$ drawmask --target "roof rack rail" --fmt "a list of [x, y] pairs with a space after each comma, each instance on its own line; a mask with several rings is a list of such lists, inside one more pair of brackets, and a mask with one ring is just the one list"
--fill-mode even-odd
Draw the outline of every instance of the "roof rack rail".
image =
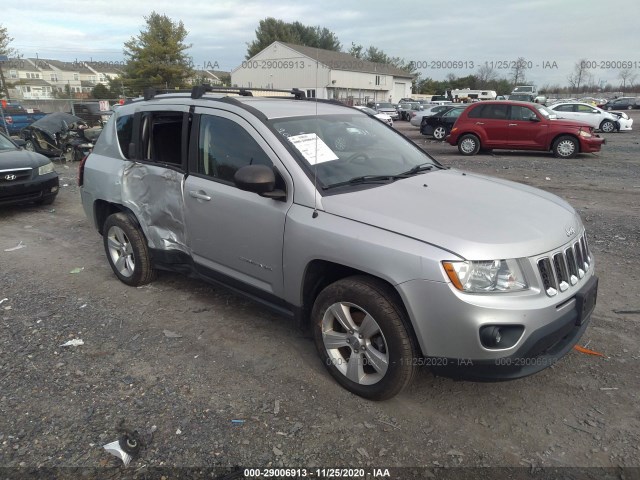
[[144, 100], [151, 100], [160, 94], [183, 93], [190, 93], [192, 99], [201, 99], [205, 93], [213, 92], [218, 93], [234, 93], [243, 96], [254, 96], [252, 92], [268, 92], [287, 93], [294, 96], [295, 100], [303, 100], [308, 99], [304, 91], [297, 88], [287, 89], [246, 88], [244, 87], [220, 87], [207, 84], [195, 85], [191, 90], [177, 89], [157, 89], [153, 87], [146, 87], [143, 91], [143, 96]]
[[306, 97], [305, 92], [297, 88], [293, 88], [289, 90], [285, 89], [246, 88], [244, 87], [218, 87], [206, 84], [194, 86], [191, 91], [191, 95], [192, 99], [199, 99], [206, 93], [210, 92], [225, 93], [236, 93], [242, 96], [253, 96], [253, 92], [269, 92], [288, 93], [292, 95], [297, 99], [305, 99]]

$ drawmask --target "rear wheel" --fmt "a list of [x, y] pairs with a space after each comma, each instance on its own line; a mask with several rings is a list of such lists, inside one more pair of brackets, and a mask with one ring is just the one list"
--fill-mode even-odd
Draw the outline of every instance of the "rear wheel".
[[599, 127], [602, 132], [609, 133], [613, 132], [616, 128], [614, 123], [612, 121], [608, 120], [603, 120]]
[[433, 135], [433, 137], [437, 140], [443, 140], [446, 136], [448, 132], [447, 131], [446, 127], [442, 126], [443, 125], [439, 125], [434, 128]]
[[458, 149], [461, 154], [468, 156], [477, 154], [480, 149], [480, 142], [477, 136], [472, 134], [465, 134], [459, 139], [458, 144]]
[[32, 140], [26, 140], [24, 148], [27, 150], [33, 152], [35, 152], [35, 148], [34, 144]]
[[115, 274], [123, 283], [133, 286], [143, 285], [152, 281], [155, 277], [156, 273], [151, 264], [151, 260], [146, 240], [142, 231], [128, 214], [120, 212], [110, 215], [105, 222], [103, 229], [103, 241], [108, 260]]
[[326, 287], [318, 296], [314, 304], [312, 315], [316, 348], [327, 369], [337, 382], [354, 394], [373, 400], [387, 399], [399, 393], [413, 378], [417, 348], [404, 322], [404, 313], [396, 301], [390, 287], [379, 281], [366, 277], [355, 276], [340, 280]]
[[579, 147], [578, 142], [574, 137], [566, 136], [562, 136], [555, 140], [553, 145], [552, 150], [555, 156], [559, 158], [573, 158], [578, 152]]

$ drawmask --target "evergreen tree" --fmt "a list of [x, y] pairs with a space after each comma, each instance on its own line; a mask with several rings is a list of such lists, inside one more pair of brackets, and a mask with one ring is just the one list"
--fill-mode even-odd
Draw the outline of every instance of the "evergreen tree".
[[178, 88], [186, 84], [188, 79], [194, 75], [192, 59], [186, 52], [192, 45], [183, 43], [188, 33], [181, 21], [175, 22], [165, 15], [153, 12], [146, 18], [146, 27], [137, 37], [133, 37], [124, 44], [124, 55], [126, 59], [126, 64], [123, 69], [122, 83], [130, 92], [139, 94], [145, 87], [168, 88], [166, 89]]

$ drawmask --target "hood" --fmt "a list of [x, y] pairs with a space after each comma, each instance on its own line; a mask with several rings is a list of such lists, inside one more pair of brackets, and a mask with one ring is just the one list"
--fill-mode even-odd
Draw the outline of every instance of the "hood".
[[6, 151], [0, 151], [0, 170], [4, 170], [18, 168], [24, 168], [28, 167], [35, 168], [46, 164], [50, 162], [48, 158], [40, 154], [24, 150], [8, 150]]
[[481, 260], [527, 257], [545, 252], [567, 243], [570, 239], [566, 232], [572, 226], [577, 235], [583, 230], [580, 218], [569, 204], [553, 194], [517, 183], [454, 170], [441, 170], [412, 177], [369, 189], [324, 197], [321, 201], [326, 212], [390, 231], [434, 245], [466, 259]]

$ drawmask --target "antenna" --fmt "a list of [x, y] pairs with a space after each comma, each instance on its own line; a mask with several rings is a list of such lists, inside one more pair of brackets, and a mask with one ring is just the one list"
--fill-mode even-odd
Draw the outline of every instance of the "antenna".
[[318, 90], [318, 81], [319, 59], [319, 50], [320, 49], [316, 48], [316, 66], [314, 99], [315, 103], [315, 120], [316, 124], [315, 147], [314, 179], [314, 210], [312, 214], [312, 218], [317, 218], [318, 214], [317, 205], [317, 194], [318, 190], [317, 185], [317, 175], [318, 153], [318, 133], [319, 129], [318, 120]]

